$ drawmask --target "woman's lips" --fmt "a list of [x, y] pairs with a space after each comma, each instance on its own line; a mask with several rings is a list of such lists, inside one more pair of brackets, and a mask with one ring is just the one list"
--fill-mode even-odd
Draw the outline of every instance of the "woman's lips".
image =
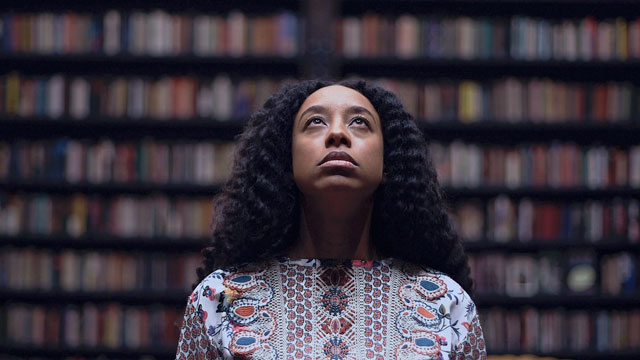
[[[318, 165], [321, 166], [331, 161], [343, 161], [348, 162], [357, 167], [358, 163], [346, 152], [342, 151], [332, 151], [324, 157]], [[336, 165], [339, 163], [336, 163], [332, 166], [342, 166], [342, 164], [340, 165]]]
[[329, 160], [319, 165], [319, 167], [324, 168], [332, 167], [349, 168], [357, 168], [357, 166], [353, 163], [349, 161], [345, 160], [341, 160], [335, 159], [337, 160]]

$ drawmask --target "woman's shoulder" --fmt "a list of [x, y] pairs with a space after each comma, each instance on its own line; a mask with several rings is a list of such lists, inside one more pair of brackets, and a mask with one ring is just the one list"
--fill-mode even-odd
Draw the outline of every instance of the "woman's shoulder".
[[237, 288], [241, 289], [244, 287], [249, 286], [266, 271], [270, 264], [267, 262], [256, 262], [254, 263], [247, 263], [220, 268], [212, 272], [200, 281], [195, 288], [193, 292], [200, 292], [200, 293], [209, 289], [219, 291], [225, 288]]
[[444, 297], [454, 300], [456, 299], [464, 299], [470, 302], [470, 297], [463, 287], [447, 274], [424, 265], [419, 265], [397, 259], [394, 263], [394, 267], [398, 273], [402, 283], [401, 287], [404, 286], [414, 289], [427, 299], [438, 299]]

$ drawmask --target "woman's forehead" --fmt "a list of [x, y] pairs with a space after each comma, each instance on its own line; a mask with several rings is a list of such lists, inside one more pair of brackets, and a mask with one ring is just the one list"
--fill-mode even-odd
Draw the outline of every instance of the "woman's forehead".
[[296, 117], [297, 117], [308, 108], [312, 106], [320, 106], [336, 108], [349, 108], [355, 106], [361, 106], [367, 109], [371, 112], [377, 115], [377, 112], [369, 100], [359, 92], [351, 88], [340, 85], [332, 85], [318, 89], [307, 97], [301, 106]]

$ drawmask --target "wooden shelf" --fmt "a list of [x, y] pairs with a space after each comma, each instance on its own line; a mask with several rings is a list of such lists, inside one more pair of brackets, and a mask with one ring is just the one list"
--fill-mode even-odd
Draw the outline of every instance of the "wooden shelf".
[[[0, 355], [41, 356], [45, 356], [48, 358], [63, 358], [73, 356], [94, 357], [98, 356], [115, 357], [119, 359], [138, 359], [145, 355], [168, 359], [174, 357], [176, 350], [174, 347], [161, 345], [148, 348], [137, 349], [127, 348], [119, 348], [115, 349], [102, 347], [91, 348], [87, 347], [47, 346], [19, 344], [0, 344]], [[601, 352], [594, 350], [589, 351], [575, 352], [567, 351], [542, 353], [544, 352], [512, 352], [490, 351], [490, 355], [512, 355], [516, 356], [529, 355], [534, 355], [540, 357], [551, 357], [561, 359], [577, 359], [594, 360], [599, 359], [622, 360], [637, 360], [640, 355], [640, 351], [635, 351], [627, 350], [621, 351]]]
[[122, 55], [107, 56], [103, 54], [59, 55], [15, 54], [0, 53], [0, 72], [18, 71], [23, 74], [36, 75], [63, 73], [70, 75], [77, 75], [92, 76], [110, 74], [155, 77], [169, 75], [190, 74], [197, 77], [208, 76], [212, 77], [219, 73], [226, 73], [232, 76], [242, 75], [244, 77], [252, 75], [264, 77], [271, 76], [300, 76], [298, 64], [301, 60], [300, 56], [288, 57], [268, 56], [216, 57], [182, 56], [144, 56]]
[[489, 120], [480, 120], [475, 122], [465, 123], [458, 121], [445, 121], [429, 122], [420, 119], [418, 123], [426, 138], [432, 141], [447, 142], [458, 140], [475, 143], [495, 145], [510, 145], [550, 143], [554, 141], [561, 141], [575, 143], [582, 145], [611, 145], [619, 147], [637, 145], [640, 132], [640, 122], [630, 121], [610, 122], [602, 123], [591, 121], [575, 121], [559, 123], [538, 123], [530, 121], [512, 122]]
[[436, 80], [440, 78], [455, 79], [493, 80], [512, 76], [521, 78], [548, 77], [558, 80], [587, 82], [592, 81], [627, 81], [640, 82], [640, 60], [636, 59], [625, 61], [530, 61], [507, 59], [475, 59], [471, 60], [418, 58], [402, 59], [394, 57], [354, 58], [342, 57], [334, 60], [339, 64], [341, 76], [346, 77], [354, 74], [367, 77], [387, 77], [413, 79], [425, 79]]
[[606, 352], [597, 351], [595, 348], [587, 351], [568, 351], [546, 352], [512, 352], [490, 351], [490, 355], [510, 355], [517, 356], [532, 355], [540, 357], [548, 357], [558, 359], [569, 359], [592, 360], [599, 360], [603, 359], [614, 360], [637, 360], [640, 356], [640, 350], [604, 351]]
[[[0, 115], [0, 124], [5, 130], [0, 135], [0, 139], [12, 140], [16, 138], [43, 139], [64, 137], [97, 139], [107, 137], [115, 139], [139, 139], [145, 137], [164, 139], [202, 139], [232, 141], [241, 133], [246, 123], [246, 118], [237, 118], [226, 120], [195, 118], [186, 120], [176, 119], [163, 120], [146, 118], [135, 119], [92, 116], [82, 119], [75, 119], [65, 116], [55, 119], [44, 116], [23, 117]], [[538, 123], [530, 121], [511, 122], [488, 119], [469, 123], [442, 120], [429, 122], [417, 118], [417, 123], [428, 139], [434, 141], [449, 142], [457, 139], [477, 143], [512, 145], [524, 143], [548, 143], [554, 141], [564, 141], [587, 145], [602, 144], [606, 145], [629, 146], [638, 144], [636, 133], [640, 133], [640, 122], [631, 120], [616, 122], [575, 121], [559, 123]]]
[[0, 191], [13, 192], [42, 193], [47, 193], [63, 195], [69, 195], [78, 193], [91, 194], [98, 194], [108, 196], [116, 196], [120, 194], [143, 195], [149, 195], [158, 193], [173, 196], [191, 197], [212, 196], [219, 192], [220, 186], [216, 185], [180, 184], [157, 184], [141, 183], [119, 184], [110, 183], [102, 184], [93, 184], [85, 182], [74, 184], [66, 182], [51, 180], [43, 180], [41, 181], [15, 182], [0, 182]]
[[29, 247], [46, 248], [56, 250], [67, 248], [74, 249], [81, 249], [85, 250], [90, 249], [123, 250], [158, 251], [200, 252], [208, 243], [210, 239], [208, 237], [202, 238], [185, 238], [155, 237], [151, 238], [135, 237], [124, 237], [110, 236], [102, 234], [89, 234], [78, 237], [63, 234], [47, 235], [27, 234], [11, 236], [5, 235], [0, 235], [0, 246], [25, 247]]
[[640, 13], [636, 0], [618, 0], [612, 1], [590, 0], [537, 0], [533, 1], [511, 0], [449, 0], [445, 1], [431, 0], [405, 0], [401, 1], [387, 0], [341, 0], [341, 13], [345, 15], [357, 15], [366, 12], [371, 12], [396, 15], [405, 13], [416, 14], [428, 14], [441, 16], [452, 15], [484, 16], [501, 17], [516, 15], [534, 16], [548, 18], [575, 18], [587, 16], [593, 16], [597, 18], [606, 18], [625, 17], [632, 18]]
[[116, 140], [138, 140], [147, 137], [170, 140], [182, 139], [205, 140], [232, 141], [240, 134], [245, 123], [245, 119], [231, 119], [227, 121], [212, 119], [197, 118], [188, 120], [170, 119], [164, 120], [144, 118], [138, 119], [125, 119], [94, 116], [83, 119], [72, 119], [65, 117], [57, 119], [41, 116], [25, 118], [0, 116], [0, 124], [4, 131], [0, 135], [0, 139], [14, 140], [18, 138], [38, 139], [71, 138], [94, 139], [102, 139], [106, 137]]
[[527, 187], [509, 188], [501, 186], [482, 186], [474, 188], [465, 188], [444, 186], [445, 200], [453, 202], [468, 200], [473, 198], [488, 199], [503, 195], [516, 199], [525, 198], [544, 199], [558, 201], [583, 201], [587, 199], [610, 200], [616, 197], [625, 198], [640, 198], [640, 188], [626, 187], [612, 187], [596, 189], [588, 188], [584, 186], [563, 188], [537, 187]]
[[146, 307], [150, 305], [158, 304], [170, 306], [179, 309], [185, 307], [189, 295], [189, 291], [167, 290], [168, 291], [138, 289], [134, 291], [97, 291], [93, 292], [83, 291], [68, 292], [61, 290], [17, 290], [0, 288], [0, 303], [15, 303], [46, 304], [54, 306], [64, 306], [70, 304], [97, 303], [101, 304], [116, 303], [128, 305], [138, 305]]
[[44, 345], [14, 344], [0, 343], [0, 355], [28, 356], [29, 357], [45, 357], [48, 359], [64, 359], [75, 356], [88, 357], [93, 357], [106, 356], [107, 358], [128, 359], [134, 359], [138, 360], [143, 356], [151, 356], [162, 359], [169, 359], [175, 357], [177, 346], [177, 341], [175, 346], [157, 345], [147, 348], [122, 348], [92, 347], [82, 346], [78, 347], [60, 346]]
[[640, 253], [640, 243], [631, 243], [627, 241], [616, 239], [602, 239], [598, 241], [591, 242], [587, 240], [574, 240], [560, 239], [548, 240], [532, 239], [531, 241], [525, 242], [509, 241], [511, 242], [500, 242], [484, 240], [476, 241], [468, 241], [464, 242], [465, 253], [471, 253], [494, 252], [494, 251], [512, 253], [532, 253], [544, 251], [562, 251], [576, 249], [590, 249], [599, 253], [612, 253], [626, 251]]
[[298, 12], [301, 7], [301, 0], [281, 0], [276, 3], [260, 1], [247, 1], [243, 2], [214, 0], [184, 0], [180, 1], [160, 0], [111, 0], [107, 2], [90, 2], [79, 0], [50, 1], [46, 0], [23, 0], [15, 2], [8, 2], [0, 4], [0, 10], [25, 11], [60, 11], [69, 10], [91, 12], [103, 12], [114, 8], [126, 11], [139, 10], [148, 11], [159, 9], [175, 12], [198, 13], [206, 12], [217, 13], [223, 13], [240, 8], [247, 13], [267, 13], [282, 9], [286, 9]]
[[479, 309], [488, 310], [493, 307], [508, 308], [521, 308], [525, 307], [546, 308], [564, 308], [568, 310], [579, 309], [597, 308], [602, 310], [619, 309], [625, 308], [630, 309], [636, 308], [640, 300], [640, 294], [626, 295], [568, 295], [564, 294], [558, 295], [537, 295], [530, 297], [511, 297], [505, 294], [497, 295], [487, 295], [475, 294], [474, 301]]

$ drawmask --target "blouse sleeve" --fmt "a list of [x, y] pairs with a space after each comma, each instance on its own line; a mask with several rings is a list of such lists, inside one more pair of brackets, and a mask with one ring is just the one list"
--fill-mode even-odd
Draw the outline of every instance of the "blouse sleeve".
[[452, 344], [452, 351], [450, 355], [450, 359], [478, 359], [485, 360], [487, 356], [483, 334], [475, 304], [470, 298], [468, 294], [464, 293], [463, 299], [457, 305], [452, 308], [452, 322], [457, 322], [459, 334], [457, 343]]
[[209, 329], [217, 327], [217, 316], [207, 316], [216, 310], [210, 306], [211, 301], [200, 301], [203, 299], [207, 300], [213, 297], [212, 291], [210, 287], [200, 283], [189, 297], [187, 303], [178, 341], [178, 346], [175, 360], [199, 359], [206, 360], [223, 359], [218, 347], [217, 341]]

